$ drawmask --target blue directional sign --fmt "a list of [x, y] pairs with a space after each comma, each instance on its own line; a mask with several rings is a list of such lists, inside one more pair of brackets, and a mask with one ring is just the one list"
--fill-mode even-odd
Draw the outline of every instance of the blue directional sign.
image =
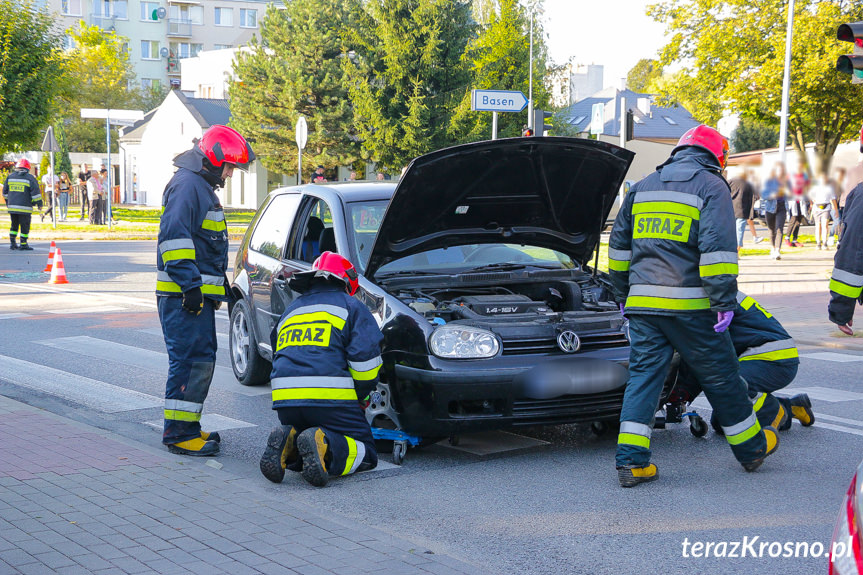
[[471, 109], [475, 111], [510, 112], [521, 112], [526, 106], [528, 101], [524, 94], [520, 91], [488, 90], [473, 89], [472, 92]]

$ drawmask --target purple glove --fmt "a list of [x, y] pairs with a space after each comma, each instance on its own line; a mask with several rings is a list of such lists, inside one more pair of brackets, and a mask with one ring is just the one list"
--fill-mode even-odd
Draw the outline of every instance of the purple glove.
[[720, 333], [724, 332], [729, 326], [732, 322], [734, 315], [734, 311], [726, 311], [722, 312], [717, 312], [717, 317], [718, 323], [714, 325], [715, 332]]
[[625, 317], [625, 303], [618, 303], [621, 315]]

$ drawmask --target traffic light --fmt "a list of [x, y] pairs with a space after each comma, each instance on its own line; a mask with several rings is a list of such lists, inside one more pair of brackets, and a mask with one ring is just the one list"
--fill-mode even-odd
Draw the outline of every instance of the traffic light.
[[522, 137], [529, 137], [533, 136], [533, 129], [530, 128], [526, 125], [524, 125], [522, 131]]
[[859, 22], [846, 23], [839, 26], [837, 33], [837, 38], [841, 41], [846, 41], [854, 43], [854, 52], [850, 55], [843, 55], [838, 58], [836, 65], [836, 69], [844, 73], [852, 75], [852, 83], [863, 83], [863, 21]]
[[544, 136], [546, 132], [554, 127], [545, 121], [552, 117], [552, 112], [536, 109], [534, 112], [534, 118], [533, 125], [536, 136]]

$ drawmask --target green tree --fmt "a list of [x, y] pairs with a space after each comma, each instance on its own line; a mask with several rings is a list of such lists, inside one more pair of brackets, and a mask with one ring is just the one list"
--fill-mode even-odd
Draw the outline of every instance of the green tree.
[[779, 131], [777, 127], [760, 121], [747, 118], [741, 118], [740, 123], [732, 135], [731, 144], [733, 152], [736, 153], [773, 148], [778, 145]]
[[470, 76], [463, 56], [474, 29], [469, 3], [462, 0], [367, 0], [359, 25], [352, 29], [351, 40], [356, 49], [351, 58], [342, 61], [349, 78], [349, 91], [353, 104], [357, 129], [365, 153], [393, 171], [397, 171], [417, 156], [461, 141], [464, 137], [453, 118], [465, 92]]
[[59, 80], [63, 74], [63, 61], [61, 49], [61, 36], [53, 26], [53, 20], [46, 10], [36, 10], [33, 0], [0, 0], [2, 15], [0, 19], [0, 152], [36, 148], [39, 143], [40, 133], [48, 124], [59, 87]]
[[[665, 96], [682, 103], [701, 121], [715, 123], [728, 109], [770, 125], [777, 125], [776, 113], [780, 110], [785, 51], [786, 3], [773, 0], [689, 0], [685, 2], [666, 0], [650, 7], [647, 12], [657, 20], [666, 24], [672, 35], [671, 42], [662, 50], [661, 65], [679, 64], [684, 68], [663, 86]], [[789, 130], [794, 148], [801, 151], [807, 142], [815, 142], [816, 169], [827, 169], [837, 145], [844, 138], [852, 137], [863, 118], [863, 91], [834, 69], [837, 56], [849, 50], [835, 39], [839, 23], [863, 19], [863, 4], [837, 0], [797, 0], [794, 27], [789, 108]]]
[[662, 75], [663, 70], [658, 60], [642, 58], [629, 71], [626, 78], [626, 87], [631, 90], [640, 93], [651, 93], [655, 83]]
[[56, 123], [55, 128], [55, 136], [61, 152], [55, 154], [56, 172], [58, 175], [65, 172], [69, 175], [71, 180], [74, 176], [69, 154], [68, 145], [66, 141], [66, 130], [63, 122], [61, 121]]
[[[67, 31], [76, 46], [68, 55], [68, 81], [64, 88], [63, 105], [59, 113], [60, 118], [67, 121], [67, 136], [70, 152], [92, 152], [106, 149], [105, 120], [80, 119], [80, 108], [137, 108], [143, 99], [140, 91], [128, 87], [134, 82], [135, 76], [126, 46], [127, 39], [112, 32], [106, 31], [97, 26], [90, 26], [81, 21], [78, 26]], [[118, 128], [112, 127], [112, 152], [117, 152]]]
[[[479, 33], [468, 45], [463, 58], [469, 68], [471, 80], [464, 90], [462, 99], [453, 117], [452, 124], [457, 141], [473, 141], [489, 139], [491, 135], [492, 113], [471, 111], [471, 89], [519, 90], [527, 95], [529, 91], [529, 15], [517, 0], [495, 0], [487, 2], [486, 11]], [[547, 56], [540, 19], [534, 20], [534, 61], [533, 92], [535, 109], [548, 109], [549, 95], [543, 79], [546, 68]], [[515, 137], [520, 135], [523, 127], [527, 122], [527, 111], [520, 113], [501, 113], [498, 118], [498, 137]]]
[[304, 116], [308, 124], [308, 142], [303, 152], [305, 173], [309, 175], [314, 165], [320, 164], [331, 167], [351, 164], [360, 157], [360, 147], [353, 124], [353, 113], [341, 62], [349, 51], [343, 34], [352, 27], [361, 9], [357, 0], [309, 0], [302, 2], [286, 2], [284, 8], [269, 7], [261, 29], [262, 44], [253, 40], [249, 52], [240, 52], [234, 69], [240, 81], [230, 84], [229, 101], [232, 114], [232, 125], [253, 142], [255, 151], [269, 169], [283, 173], [296, 172], [297, 150], [294, 127], [299, 116]]

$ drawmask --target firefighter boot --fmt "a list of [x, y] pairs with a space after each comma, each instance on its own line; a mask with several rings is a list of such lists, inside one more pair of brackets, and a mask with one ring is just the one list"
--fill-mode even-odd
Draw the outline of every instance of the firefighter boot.
[[259, 466], [262, 473], [267, 479], [275, 483], [281, 483], [284, 477], [286, 467], [298, 461], [298, 453], [296, 443], [297, 431], [290, 425], [281, 425], [272, 429], [267, 442], [267, 446], [261, 458]]
[[780, 401], [776, 417], [770, 425], [772, 427], [780, 431], [787, 430], [790, 426], [790, 416]]
[[800, 421], [803, 426], [810, 426], [814, 424], [814, 414], [811, 406], [811, 402], [807, 394], [798, 394], [790, 398], [791, 412], [792, 416]]
[[221, 443], [221, 438], [218, 432], [206, 432], [202, 430], [201, 433], [201, 438], [205, 441], [214, 441], [217, 443]]
[[168, 449], [171, 453], [192, 456], [213, 456], [218, 454], [220, 449], [219, 444], [214, 441], [204, 441], [200, 436], [186, 441], [166, 445]]
[[747, 472], [752, 472], [759, 468], [763, 463], [765, 458], [775, 452], [779, 444], [779, 437], [776, 429], [770, 426], [762, 428], [765, 436], [767, 448], [763, 456], [755, 460], [748, 462], [741, 462], [741, 464]]
[[319, 427], [305, 429], [297, 438], [297, 447], [303, 463], [302, 476], [306, 481], [317, 487], [325, 487], [330, 477], [327, 470], [328, 444], [324, 431]]
[[651, 463], [643, 467], [618, 467], [617, 469], [619, 482], [621, 487], [632, 487], [642, 483], [653, 481], [658, 478], [658, 469], [656, 465]]

